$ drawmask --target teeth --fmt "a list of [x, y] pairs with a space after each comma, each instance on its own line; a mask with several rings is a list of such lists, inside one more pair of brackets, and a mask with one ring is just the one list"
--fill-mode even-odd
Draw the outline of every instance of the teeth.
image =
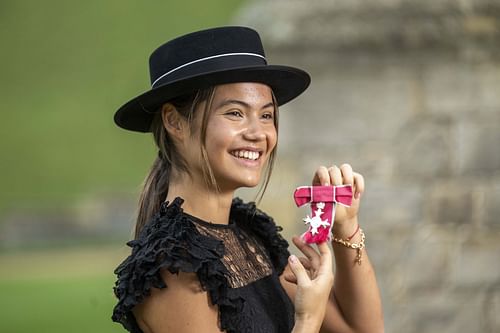
[[241, 151], [236, 151], [232, 153], [235, 157], [243, 158], [251, 160], [256, 160], [259, 158], [259, 154], [258, 152], [239, 150]]

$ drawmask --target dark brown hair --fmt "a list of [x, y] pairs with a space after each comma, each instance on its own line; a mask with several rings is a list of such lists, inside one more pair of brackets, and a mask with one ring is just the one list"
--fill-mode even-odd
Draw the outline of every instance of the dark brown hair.
[[[159, 149], [158, 155], [153, 164], [148, 175], [143, 182], [143, 188], [140, 196], [135, 231], [135, 239], [145, 225], [159, 209], [161, 204], [167, 197], [170, 179], [173, 168], [177, 172], [183, 172], [190, 173], [188, 166], [169, 135], [163, 124], [161, 112], [157, 112], [152, 122], [151, 129], [155, 143]], [[217, 183], [209, 162], [206, 147], [206, 131], [213, 98], [217, 87], [212, 87], [204, 90], [199, 90], [193, 93], [179, 97], [169, 101], [187, 121], [192, 134], [200, 136], [200, 151], [203, 161], [202, 165], [204, 178], [207, 186], [218, 189]], [[264, 182], [257, 195], [260, 201], [268, 185], [274, 164], [277, 147], [276, 145], [270, 155], [266, 168]], [[278, 133], [278, 109], [276, 100], [273, 93], [273, 101], [275, 108], [274, 124]], [[198, 130], [194, 128], [194, 116], [202, 116], [201, 126]], [[202, 115], [195, 115], [195, 111], [204, 102], [206, 102]]]

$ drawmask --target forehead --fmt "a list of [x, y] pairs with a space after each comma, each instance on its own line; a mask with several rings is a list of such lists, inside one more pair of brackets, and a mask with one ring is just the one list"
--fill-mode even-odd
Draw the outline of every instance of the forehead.
[[271, 88], [265, 84], [249, 82], [245, 82], [243, 83], [233, 83], [220, 85], [216, 87], [213, 103], [215, 106], [226, 100], [236, 100], [244, 102], [251, 105], [258, 106], [264, 105], [272, 102], [273, 101]]

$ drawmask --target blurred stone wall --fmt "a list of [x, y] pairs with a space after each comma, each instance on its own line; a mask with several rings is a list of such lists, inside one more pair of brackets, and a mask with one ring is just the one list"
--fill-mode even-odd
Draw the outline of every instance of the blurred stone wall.
[[288, 235], [300, 232], [306, 228], [299, 222], [305, 211], [294, 208], [291, 196], [294, 187], [308, 183], [317, 165], [348, 162], [366, 177], [367, 191], [362, 201], [361, 222], [367, 234], [368, 251], [375, 266], [382, 294], [387, 332], [500, 332], [500, 1], [487, 0], [435, 1], [374, 0], [368, 2], [356, 0], [317, 1], [275, 0], [250, 2], [233, 22], [255, 27], [262, 35], [270, 63], [286, 63], [306, 69], [312, 76], [312, 85], [304, 95], [281, 109], [279, 159], [271, 186], [261, 205], [289, 228]]

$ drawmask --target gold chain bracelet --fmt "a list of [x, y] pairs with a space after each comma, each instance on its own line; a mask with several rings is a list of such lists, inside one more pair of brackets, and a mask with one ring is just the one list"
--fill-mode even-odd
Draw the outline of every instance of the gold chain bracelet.
[[334, 237], [332, 237], [332, 241], [340, 244], [346, 247], [351, 248], [357, 250], [357, 255], [355, 259], [355, 262], [359, 265], [361, 265], [362, 259], [361, 260], [362, 254], [362, 250], [364, 249], [365, 245], [365, 235], [362, 229], [359, 229], [361, 240], [359, 243], [351, 243], [347, 240]]

